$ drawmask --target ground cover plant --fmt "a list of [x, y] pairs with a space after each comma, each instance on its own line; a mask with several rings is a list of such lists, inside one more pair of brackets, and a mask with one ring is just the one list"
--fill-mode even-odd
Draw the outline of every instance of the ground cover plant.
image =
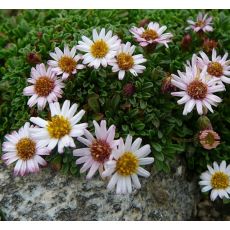
[[[66, 100], [77, 103], [80, 109], [84, 109], [86, 113], [82, 117], [81, 123], [88, 123], [88, 131], [94, 132], [93, 120], [97, 121], [106, 120], [108, 127], [116, 126], [115, 139], [133, 136], [133, 140], [143, 138], [143, 145], [150, 145], [151, 153], [149, 158], [154, 157], [154, 166], [157, 170], [170, 171], [170, 165], [178, 155], [184, 159], [189, 170], [198, 174], [206, 170], [207, 165], [215, 161], [219, 163], [223, 161], [229, 162], [229, 143], [230, 111], [229, 88], [228, 84], [220, 86], [218, 94], [223, 100], [218, 106], [214, 108], [214, 113], [200, 111], [199, 106], [191, 112], [176, 103], [176, 98], [172, 96], [171, 92], [179, 91], [173, 83], [172, 74], [177, 75], [177, 70], [185, 71], [184, 63], [193, 58], [193, 54], [200, 56], [199, 52], [204, 51], [210, 58], [214, 48], [222, 58], [229, 49], [229, 11], [210, 10], [205, 13], [213, 17], [211, 26], [213, 31], [207, 26], [202, 33], [198, 28], [195, 32], [192, 22], [187, 23], [188, 19], [195, 20], [200, 11], [194, 10], [71, 10], [48, 10], [44, 11], [32, 10], [14, 12], [10, 11], [1, 11], [0, 18], [0, 64], [0, 137], [2, 143], [6, 134], [19, 129], [34, 116], [49, 120], [52, 116], [48, 105], [42, 104], [43, 110], [39, 110], [36, 105], [30, 108], [27, 104], [29, 97], [23, 95], [23, 90], [30, 85], [26, 82], [30, 76], [31, 68], [40, 63], [45, 63], [52, 58], [49, 53], [54, 51], [56, 46], [63, 50], [66, 44], [71, 48], [79, 44], [83, 35], [91, 39], [94, 28], [99, 32], [103, 29], [109, 30], [126, 44], [127, 41], [136, 46], [135, 53], [143, 55], [142, 65], [147, 68], [134, 76], [131, 72], [121, 73], [111, 71], [115, 68], [114, 61], [112, 67], [97, 66], [84, 68], [77, 68], [77, 73], [71, 71], [70, 76], [60, 73], [65, 86], [58, 89], [63, 91], [62, 97], [57, 100], [62, 106]], [[71, 148], [65, 148], [63, 154], [59, 154], [62, 150], [53, 146], [52, 154], [45, 157], [50, 166], [67, 174], [79, 175], [80, 167], [75, 163], [77, 154], [73, 156]], [[138, 34], [134, 27], [145, 27], [151, 22], [158, 22], [161, 26], [166, 25], [167, 29], [164, 33], [171, 33], [173, 37], [168, 34], [168, 42], [156, 45], [148, 44], [142, 40], [136, 41]], [[84, 148], [80, 139], [75, 143], [78, 148]], [[205, 137], [211, 137], [211, 143], [207, 143]], [[84, 53], [83, 47], [79, 47], [79, 53]], [[222, 162], [221, 167], [225, 169], [226, 165]], [[208, 185], [205, 181], [201, 185]], [[106, 176], [111, 174], [105, 171]], [[218, 168], [215, 163], [214, 170]], [[51, 65], [56, 63], [50, 61]], [[34, 120], [30, 120], [38, 125]], [[217, 194], [211, 198], [216, 198]]]

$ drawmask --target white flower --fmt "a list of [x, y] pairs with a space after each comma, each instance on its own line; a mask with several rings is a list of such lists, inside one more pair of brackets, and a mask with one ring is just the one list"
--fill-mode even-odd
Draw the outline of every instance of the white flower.
[[199, 183], [202, 187], [202, 192], [206, 192], [212, 190], [210, 196], [211, 200], [214, 201], [218, 196], [222, 199], [225, 198], [229, 199], [230, 189], [230, 165], [226, 166], [226, 162], [222, 161], [220, 165], [220, 167], [215, 161], [213, 164], [213, 169], [212, 167], [208, 165], [208, 171], [202, 173], [200, 177], [201, 181]]
[[62, 92], [63, 94], [62, 88], [64, 88], [64, 84], [63, 84], [61, 79], [57, 79], [56, 74], [51, 71], [51, 67], [46, 70], [46, 68], [44, 64], [38, 64], [35, 69], [34, 66], [31, 70], [31, 77], [27, 81], [33, 85], [24, 88], [23, 93], [26, 96], [31, 96], [31, 98], [29, 99], [27, 104], [31, 107], [37, 104], [38, 108], [42, 110], [46, 105], [47, 101], [49, 103], [57, 101], [58, 99], [62, 97]]
[[134, 55], [133, 54], [135, 50], [135, 45], [131, 46], [131, 43], [129, 42], [125, 43], [127, 44], [122, 44], [119, 49], [115, 57], [109, 61], [109, 63], [112, 67], [112, 71], [115, 72], [119, 72], [118, 75], [119, 80], [123, 80], [124, 77], [126, 72], [128, 72], [128, 71], [135, 76], [139, 75], [137, 74], [139, 73], [143, 73], [143, 71], [147, 68], [144, 66], [139, 64], [146, 62], [142, 54]]
[[213, 49], [212, 52], [212, 57], [210, 61], [208, 57], [204, 52], [200, 52], [201, 58], [199, 57], [197, 57], [198, 61], [198, 64], [199, 68], [203, 69], [206, 65], [207, 67], [207, 71], [209, 75], [218, 79], [225, 83], [230, 84], [230, 60], [227, 60], [228, 54], [229, 53], [225, 53], [225, 54], [223, 57], [219, 56], [218, 57], [215, 49]]
[[78, 141], [79, 141], [87, 146], [86, 148], [82, 148], [74, 150], [73, 153], [74, 156], [78, 156], [80, 157], [76, 162], [76, 164], [84, 164], [80, 171], [81, 173], [86, 172], [89, 168], [89, 171], [86, 178], [90, 180], [99, 168], [99, 172], [102, 172], [104, 170], [104, 166], [105, 162], [107, 162], [110, 156], [112, 151], [117, 145], [117, 141], [114, 140], [115, 134], [115, 127], [114, 125], [110, 126], [107, 131], [106, 125], [106, 121], [102, 120], [100, 124], [100, 127], [99, 124], [95, 121], [93, 121], [94, 127], [95, 127], [95, 131], [96, 139], [89, 131], [85, 130], [84, 129], [84, 134], [86, 138], [80, 137], [78, 137]]
[[72, 74], [76, 74], [78, 69], [83, 69], [84, 67], [84, 65], [78, 63], [81, 58], [81, 55], [79, 54], [76, 55], [76, 46], [73, 47], [70, 52], [68, 45], [67, 47], [66, 45], [64, 48], [64, 53], [57, 47], [55, 48], [55, 52], [51, 52], [50, 55], [54, 60], [48, 60], [47, 64], [52, 67], [52, 71], [54, 71], [57, 75], [61, 75], [62, 73], [62, 79], [65, 80]]
[[87, 126], [87, 123], [77, 124], [82, 118], [85, 112], [84, 110], [79, 111], [75, 116], [77, 110], [78, 104], [73, 104], [70, 108], [70, 101], [66, 100], [63, 105], [61, 110], [58, 102], [48, 104], [50, 108], [51, 114], [51, 118], [48, 122], [39, 117], [30, 117], [30, 121], [42, 128], [34, 128], [30, 130], [33, 137], [42, 141], [46, 145], [48, 146], [48, 149], [53, 150], [58, 144], [58, 152], [63, 153], [65, 147], [75, 147], [74, 141], [72, 137], [78, 137], [84, 135], [84, 130]]
[[178, 92], [172, 92], [171, 94], [174, 96], [183, 97], [177, 101], [179, 105], [180, 104], [185, 104], [183, 112], [183, 115], [187, 115], [189, 113], [193, 110], [194, 106], [196, 106], [197, 111], [200, 115], [204, 113], [203, 108], [207, 109], [213, 112], [212, 105], [215, 106], [223, 100], [221, 98], [213, 94], [213, 93], [222, 91], [226, 90], [223, 84], [217, 84], [218, 80], [214, 79], [215, 78], [210, 78], [207, 72], [207, 67], [203, 68], [201, 74], [199, 69], [196, 64], [196, 55], [193, 55], [193, 60], [190, 66], [186, 66], [186, 72], [184, 73], [178, 71], [179, 76], [172, 74], [172, 78], [171, 83], [182, 91]]
[[12, 164], [13, 162], [17, 161], [14, 170], [14, 174], [23, 176], [29, 173], [34, 173], [39, 171], [39, 165], [44, 166], [48, 163], [40, 156], [45, 155], [49, 155], [49, 150], [44, 146], [42, 142], [31, 137], [30, 129], [33, 129], [28, 122], [21, 128], [20, 128], [18, 132], [14, 131], [14, 132], [5, 136], [6, 140], [2, 145], [2, 149], [4, 153], [2, 156], [2, 160], [8, 165]]
[[93, 40], [91, 40], [85, 36], [81, 36], [83, 41], [79, 41], [79, 45], [77, 45], [77, 49], [87, 53], [83, 55], [83, 64], [88, 64], [91, 68], [93, 65], [95, 69], [98, 69], [101, 64], [104, 68], [108, 65], [108, 61], [116, 55], [116, 53], [120, 46], [120, 39], [118, 39], [118, 36], [112, 36], [112, 30], [108, 31], [105, 35], [105, 28], [101, 29], [100, 33], [98, 34], [96, 29], [93, 29]]
[[185, 29], [187, 30], [191, 29], [195, 31], [196, 32], [202, 31], [205, 32], [209, 32], [213, 31], [213, 27], [211, 25], [212, 17], [208, 17], [207, 19], [208, 14], [203, 15], [201, 12], [200, 12], [197, 17], [197, 21], [187, 20], [187, 21], [190, 25]]
[[171, 40], [173, 36], [171, 33], [164, 33], [164, 31], [168, 28], [165, 26], [160, 27], [158, 23], [156, 22], [150, 22], [147, 27], [147, 29], [145, 29], [142, 27], [139, 28], [135, 27], [131, 28], [130, 31], [134, 36], [134, 37], [140, 45], [144, 47], [150, 44], [156, 43], [164, 44], [167, 48], [168, 46], [167, 42], [168, 43], [172, 41]]
[[110, 162], [109, 160], [105, 165], [107, 169], [101, 174], [106, 177], [112, 175], [112, 176], [107, 187], [108, 190], [112, 190], [116, 186], [116, 194], [126, 194], [132, 192], [132, 183], [136, 189], [140, 189], [141, 185], [139, 181], [138, 176], [149, 177], [150, 173], [140, 166], [153, 163], [154, 158], [150, 157], [145, 157], [150, 154], [151, 150], [149, 145], [145, 145], [140, 148], [141, 142], [142, 142], [141, 138], [137, 138], [132, 144], [132, 136], [128, 135], [126, 139], [125, 144], [122, 138], [119, 140], [119, 144], [117, 148], [113, 151]]

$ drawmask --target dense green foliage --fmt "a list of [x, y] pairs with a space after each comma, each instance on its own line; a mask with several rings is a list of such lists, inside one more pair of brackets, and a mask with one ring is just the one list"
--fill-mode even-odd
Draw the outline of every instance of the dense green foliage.
[[[115, 124], [117, 128], [116, 137], [124, 137], [129, 133], [136, 137], [142, 137], [145, 143], [149, 143], [152, 149], [152, 153], [156, 160], [154, 164], [158, 170], [170, 171], [170, 163], [178, 153], [185, 159], [190, 169], [194, 169], [199, 172], [205, 169], [207, 164], [213, 161], [230, 160], [230, 147], [229, 143], [230, 135], [230, 87], [226, 86], [227, 91], [219, 94], [224, 100], [215, 110], [214, 114], [209, 113], [208, 116], [212, 123], [213, 129], [220, 134], [222, 142], [216, 149], [209, 151], [202, 148], [193, 138], [198, 133], [197, 122], [198, 116], [196, 111], [186, 116], [182, 115], [183, 106], [176, 105], [176, 98], [161, 92], [162, 81], [167, 73], [175, 73], [179, 69], [183, 70], [183, 65], [187, 59], [191, 59], [193, 53], [202, 50], [202, 40], [190, 31], [193, 41], [188, 50], [181, 49], [181, 40], [184, 36], [188, 18], [194, 19], [199, 11], [193, 10], [71, 10], [28, 10], [26, 11], [12, 12], [4, 11], [0, 12], [0, 139], [3, 140], [5, 134], [21, 127], [32, 116], [38, 115], [47, 118], [48, 109], [38, 113], [36, 107], [31, 109], [26, 105], [28, 98], [22, 95], [23, 88], [27, 85], [26, 80], [30, 75], [30, 70], [33, 65], [29, 64], [26, 57], [28, 53], [33, 52], [39, 53], [44, 64], [49, 58], [49, 52], [54, 50], [55, 45], [61, 48], [66, 44], [73, 46], [81, 39], [81, 35], [91, 36], [93, 28], [104, 28], [113, 30], [124, 42], [129, 41], [137, 46], [136, 53], [142, 53], [148, 59], [146, 72], [136, 77], [127, 74], [123, 81], [119, 81], [116, 73], [112, 73], [111, 68], [95, 70], [88, 68], [71, 77], [67, 82], [61, 102], [67, 99], [80, 104], [87, 112], [83, 119], [89, 123], [89, 127], [92, 131], [92, 120], [105, 118], [110, 125]], [[162, 46], [158, 46], [153, 53], [147, 53], [134, 41], [129, 31], [130, 27], [138, 24], [144, 18], [157, 22], [168, 27], [167, 32], [173, 33], [174, 38], [168, 49]], [[218, 52], [221, 54], [230, 49], [229, 35], [230, 27], [230, 12], [214, 10], [207, 12], [214, 17], [214, 32], [207, 35], [218, 41]], [[49, 159], [55, 163], [57, 167], [61, 166], [63, 172], [78, 173], [71, 150], [67, 150], [63, 156], [54, 153]], [[125, 84], [131, 82], [136, 86], [136, 92], [131, 97], [125, 96], [122, 89]]]

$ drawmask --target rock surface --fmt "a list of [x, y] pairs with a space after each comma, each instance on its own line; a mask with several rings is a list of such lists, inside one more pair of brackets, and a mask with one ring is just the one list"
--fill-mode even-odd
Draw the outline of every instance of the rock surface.
[[151, 177], [147, 179], [141, 178], [142, 188], [140, 191], [134, 191], [132, 195], [117, 195], [112, 192], [107, 192], [106, 187], [107, 182], [101, 180], [97, 177], [90, 181], [86, 181], [83, 175], [81, 178], [71, 177], [67, 177], [49, 169], [45, 169], [36, 175], [30, 175], [22, 178], [13, 176], [11, 170], [6, 168], [1, 162], [0, 167], [0, 209], [4, 213], [6, 220], [189, 220], [192, 215], [192, 211], [196, 202], [197, 187], [196, 182], [188, 182], [184, 179], [184, 175], [179, 174], [177, 170], [172, 174], [156, 173], [153, 168]]

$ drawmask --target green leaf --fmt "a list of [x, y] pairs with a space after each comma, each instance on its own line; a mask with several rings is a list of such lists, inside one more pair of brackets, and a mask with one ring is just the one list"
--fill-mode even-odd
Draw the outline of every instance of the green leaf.
[[152, 145], [154, 149], [158, 152], [161, 152], [162, 150], [162, 146], [158, 143], [153, 143]]
[[96, 96], [93, 96], [89, 98], [88, 99], [88, 104], [91, 109], [96, 113], [100, 112], [100, 105], [98, 100], [99, 96], [98, 95], [94, 95]]

